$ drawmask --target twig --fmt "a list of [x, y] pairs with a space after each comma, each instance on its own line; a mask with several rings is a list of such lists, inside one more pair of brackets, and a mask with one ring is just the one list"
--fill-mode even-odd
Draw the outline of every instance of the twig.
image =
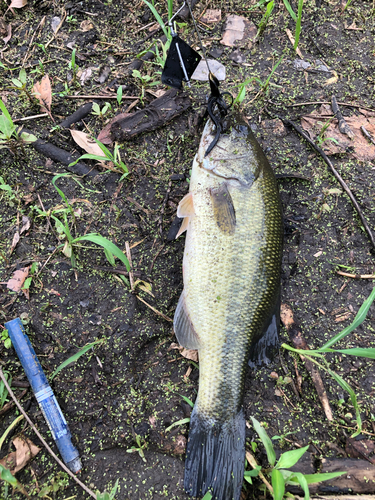
[[[64, 97], [66, 98], [73, 99], [117, 99], [117, 95], [68, 95]], [[130, 99], [135, 100], [133, 99], [138, 99], [138, 97], [130, 96], [122, 96], [122, 99]]]
[[160, 315], [164, 319], [170, 322], [173, 322], [173, 320], [156, 309], [140, 297], [141, 296], [136, 295], [137, 299], [138, 299], [151, 309], [154, 312], [158, 315]]
[[[331, 102], [327, 101], [314, 101], [312, 102], [307, 102], [290, 104], [290, 105], [286, 104], [286, 107], [297, 107], [311, 105], [331, 104]], [[337, 103], [338, 105], [349, 107], [358, 108], [366, 110], [375, 112], [375, 110], [371, 108], [366, 107], [362, 105], [339, 102]], [[278, 104], [271, 101], [268, 101], [272, 104], [276, 105]]]
[[[257, 469], [256, 468], [258, 465], [253, 455], [247, 450], [246, 451], [246, 458], [253, 469]], [[261, 471], [259, 471], [259, 477], [263, 482], [266, 486], [269, 491], [273, 494], [273, 488], [269, 482], [267, 480]]]
[[375, 141], [374, 139], [366, 129], [364, 126], [361, 126], [360, 128], [365, 137], [373, 144], [375, 145]]
[[39, 28], [43, 26], [45, 22], [46, 18], [46, 16], [44, 16], [35, 30], [33, 34], [27, 50], [25, 56], [23, 60], [22, 66], [23, 68], [30, 54], [30, 50], [32, 45], [34, 41], [35, 36], [37, 35]]
[[126, 241], [125, 244], [127, 258], [129, 262], [130, 267], [129, 272], [129, 278], [131, 290], [133, 293], [134, 289], [134, 280], [132, 267], [132, 260], [130, 247], [128, 241]]
[[157, 258], [163, 249], [164, 249], [165, 245], [164, 243], [160, 248], [155, 255], [151, 264], [150, 265], [148, 272], [150, 273], [152, 270], [155, 262]]
[[[47, 214], [47, 225], [51, 230], [54, 234], [58, 241], [60, 241], [57, 234], [56, 233], [53, 228], [50, 221], [50, 216]], [[47, 213], [46, 211], [40, 196], [39, 193], [37, 193], [38, 199], [41, 207], [43, 211], [43, 212]]]
[[375, 279], [375, 274], [363, 275], [354, 274], [346, 273], [342, 271], [336, 271], [337, 274], [347, 277], [351, 278], [360, 279]]
[[[310, 138], [299, 126], [290, 120], [284, 118], [278, 115], [273, 115], [280, 119], [286, 124], [291, 126], [313, 147], [322, 157], [331, 170], [333, 174], [349, 197], [367, 233], [374, 251], [375, 249], [375, 240], [371, 230], [367, 223], [357, 202], [354, 196], [349, 188], [338, 172], [337, 172], [332, 163], [324, 151], [313, 141]], [[272, 113], [268, 112], [272, 117]]]
[[[285, 304], [281, 304], [281, 321], [285, 327], [295, 348], [299, 349], [310, 350], [298, 326], [294, 321], [292, 308]], [[313, 381], [324, 411], [328, 421], [333, 421], [332, 413], [324, 385], [319, 372], [311, 361], [301, 356], [301, 359], [304, 360], [306, 368], [307, 368]]]
[[338, 121], [338, 127], [340, 131], [342, 134], [346, 134], [350, 139], [353, 139], [355, 135], [343, 117], [341, 112], [338, 106], [338, 104], [334, 95], [332, 95], [332, 100], [331, 105], [333, 112], [336, 117]]
[[18, 122], [31, 120], [43, 117], [49, 116], [48, 113], [44, 113], [40, 114], [31, 116], [28, 116], [16, 119], [13, 119], [13, 123], [17, 123]]
[[37, 429], [18, 401], [10, 387], [5, 377], [1, 368], [0, 369], [0, 376], [9, 394], [22, 414], [28, 422], [39, 439], [50, 454], [60, 466], [68, 475], [74, 479], [74, 481], [92, 497], [96, 499], [97, 497], [95, 493], [91, 490], [75, 476], [61, 460], [60, 460], [47, 443]]

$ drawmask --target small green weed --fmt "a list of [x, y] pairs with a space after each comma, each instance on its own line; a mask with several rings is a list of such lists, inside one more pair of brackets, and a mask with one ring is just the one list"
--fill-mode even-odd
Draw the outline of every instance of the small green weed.
[[295, 51], [296, 50], [298, 46], [301, 30], [302, 29], [301, 25], [303, 6], [303, 0], [299, 0], [298, 3], [298, 11], [297, 15], [296, 15], [291, 6], [288, 0], [283, 0], [285, 6], [292, 18], [296, 23], [295, 38], [295, 42], [293, 47]]
[[265, 29], [274, 8], [274, 0], [272, 0], [267, 3], [266, 10], [260, 22], [258, 27], [258, 31], [256, 37], [256, 39], [258, 39]]
[[68, 487], [69, 483], [68, 475], [64, 472], [58, 472], [56, 476], [51, 479], [50, 483], [43, 486], [42, 487], [37, 497], [50, 499], [52, 493], [53, 498], [56, 498], [56, 493], [64, 490]]
[[277, 462], [276, 455], [272, 442], [264, 428], [253, 416], [251, 418], [254, 428], [265, 448], [270, 468], [263, 469], [257, 464], [253, 455], [248, 452], [246, 455], [253, 469], [252, 471], [246, 471], [244, 476], [248, 483], [252, 483], [252, 478], [258, 476], [262, 477], [266, 476], [270, 477], [273, 491], [269, 490], [272, 496], [275, 500], [282, 500], [284, 497], [286, 485], [300, 485], [305, 495], [305, 500], [310, 500], [308, 484], [317, 483], [338, 477], [346, 473], [345, 472], [325, 473], [321, 473], [307, 475], [300, 473], [288, 470], [297, 463], [307, 450], [309, 446], [294, 450], [288, 451], [282, 454]]
[[[105, 102], [105, 104], [101, 110], [99, 105], [100, 104], [98, 104], [94, 102], [92, 106], [92, 114], [97, 116], [101, 119], [103, 120], [104, 116], [107, 112], [108, 110], [112, 110], [112, 107], [110, 103], [109, 102]], [[123, 89], [122, 88], [121, 85], [119, 88]]]
[[10, 149], [16, 156], [18, 146], [22, 148], [24, 154], [25, 152], [23, 146], [24, 144], [28, 144], [36, 141], [37, 139], [34, 135], [23, 132], [19, 133], [16, 126], [15, 126], [9, 113], [2, 100], [0, 98], [0, 109], [2, 113], [0, 116], [0, 149], [6, 148]]
[[[4, 405], [8, 400], [7, 398], [8, 396], [8, 391], [4, 384], [4, 383], [1, 379], [0, 382], [0, 409], [2, 409]], [[4, 371], [4, 376], [7, 381], [9, 386], [11, 386], [12, 378], [10, 374], [8, 372]], [[11, 348], [11, 342], [9, 337], [7, 336], [6, 340], [10, 342], [10, 343], [7, 348]], [[4, 331], [7, 332], [7, 330]]]
[[118, 105], [121, 105], [121, 103], [123, 95], [123, 89], [122, 85], [118, 85], [120, 86], [118, 87], [116, 95], [117, 95], [117, 99]]
[[104, 154], [103, 156], [93, 155], [88, 153], [81, 156], [74, 162], [73, 162], [68, 166], [72, 166], [82, 159], [91, 159], [101, 161], [111, 161], [118, 169], [122, 174], [120, 181], [121, 181], [129, 175], [128, 169], [125, 163], [121, 159], [120, 151], [120, 147], [116, 141], [113, 154], [106, 147], [106, 146], [96, 139], [93, 140], [97, 143]]
[[144, 462], [147, 462], [146, 457], [145, 459], [144, 451], [147, 447], [147, 443], [145, 439], [141, 438], [141, 436], [137, 434], [135, 434], [135, 438], [137, 445], [138, 446], [133, 446], [129, 449], [127, 449], [128, 454], [129, 453], [133, 453], [137, 452]]
[[11, 473], [7, 468], [0, 464], [0, 479], [2, 480], [8, 485], [12, 486], [13, 490], [17, 490], [24, 494], [27, 498], [30, 498], [23, 485], [20, 483], [18, 481]]
[[143, 106], [143, 101], [145, 94], [145, 89], [148, 87], [159, 85], [160, 81], [151, 81], [153, 80], [151, 76], [147, 75], [143, 75], [137, 70], [133, 70], [132, 74], [135, 79], [135, 83], [137, 87], [141, 90], [141, 94], [139, 97], [141, 101], [141, 102]]
[[[9, 330], [6, 329], [2, 330], [0, 336], [0, 340], [4, 345], [5, 348], [8, 349], [11, 347], [11, 341], [9, 337], [8, 331]], [[0, 408], [2, 407], [1, 402], [1, 390], [0, 393]], [[1, 386], [1, 381], [0, 384]]]
[[[375, 359], [375, 348], [360, 348], [338, 349], [332, 349], [331, 346], [338, 342], [348, 335], [365, 320], [369, 309], [375, 298], [375, 287], [369, 296], [362, 305], [352, 323], [339, 333], [333, 337], [325, 344], [321, 348], [314, 350], [309, 350], [295, 349], [286, 344], [282, 344], [283, 348], [301, 355], [315, 364], [322, 370], [329, 374], [340, 386], [343, 389], [349, 394], [351, 402], [355, 410], [357, 430], [352, 435], [353, 438], [360, 434], [362, 430], [362, 422], [356, 395], [352, 388], [343, 378], [330, 368], [329, 364], [324, 355], [329, 352], [340, 353], [346, 355]], [[319, 362], [314, 358], [319, 358]]]
[[73, 49], [71, 59], [69, 63], [68, 62], [68, 66], [72, 73], [72, 82], [75, 83], [76, 81], [77, 74], [79, 69], [78, 65], [76, 63], [76, 49]]
[[19, 73], [18, 79], [16, 78], [12, 78], [11, 80], [13, 84], [12, 89], [15, 89], [20, 91], [25, 94], [30, 101], [34, 100], [32, 95], [27, 88], [27, 80], [26, 69], [22, 68]]
[[117, 479], [115, 484], [114, 486], [109, 493], [106, 491], [105, 491], [102, 493], [101, 494], [98, 490], [96, 493], [96, 500], [113, 500], [117, 491], [118, 487], [119, 479]]
[[58, 373], [62, 371], [65, 367], [77, 361], [79, 358], [96, 345], [104, 343], [104, 339], [99, 339], [101, 340], [98, 340], [88, 344], [82, 348], [76, 353], [70, 357], [61, 364], [56, 369], [52, 374], [50, 377], [51, 382], [52, 381]]

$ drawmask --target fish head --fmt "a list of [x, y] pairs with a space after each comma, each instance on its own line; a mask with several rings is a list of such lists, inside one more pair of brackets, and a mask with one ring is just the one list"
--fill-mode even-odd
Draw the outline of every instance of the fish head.
[[205, 158], [205, 152], [215, 137], [216, 131], [215, 126], [211, 120], [207, 120], [202, 136], [199, 149], [197, 155], [197, 163], [204, 169], [217, 176], [230, 181], [230, 184], [238, 185], [239, 184], [245, 187], [250, 187], [259, 176], [264, 165], [267, 160], [254, 136], [249, 125], [243, 116], [238, 113], [233, 113], [226, 117], [223, 126], [223, 132], [220, 136], [218, 142], [209, 155]]

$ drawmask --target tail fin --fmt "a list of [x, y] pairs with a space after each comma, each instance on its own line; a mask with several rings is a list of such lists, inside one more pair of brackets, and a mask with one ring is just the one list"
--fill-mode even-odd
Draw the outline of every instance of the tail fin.
[[242, 410], [225, 422], [220, 422], [206, 418], [198, 413], [194, 408], [191, 416], [185, 468], [184, 486], [187, 494], [194, 497], [202, 496], [209, 490], [212, 495], [212, 500], [239, 500], [243, 481], [245, 454], [245, 418]]

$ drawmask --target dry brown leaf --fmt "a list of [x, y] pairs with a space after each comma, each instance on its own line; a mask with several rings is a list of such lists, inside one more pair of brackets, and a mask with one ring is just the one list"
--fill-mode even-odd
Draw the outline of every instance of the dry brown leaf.
[[207, 9], [207, 10], [200, 20], [204, 23], [208, 24], [213, 23], [219, 22], [221, 19], [221, 9]]
[[249, 41], [254, 41], [257, 33], [257, 29], [254, 23], [244, 17], [236, 15], [231, 15], [227, 17], [225, 26], [225, 30], [223, 34], [223, 37], [220, 43], [227, 46], [235, 46], [240, 47], [245, 45]]
[[187, 349], [183, 347], [176, 343], [172, 343], [169, 348], [168, 351], [174, 349], [175, 349], [179, 350], [181, 355], [185, 358], [194, 361], [198, 362], [199, 358], [198, 357], [198, 351], [196, 350], [191, 349]]
[[31, 221], [29, 217], [23, 215], [22, 218], [22, 226], [20, 231], [20, 235], [21, 234], [29, 229], [31, 224]]
[[87, 20], [83, 20], [80, 25], [80, 29], [85, 32], [90, 31], [94, 27], [91, 21]]
[[9, 253], [9, 255], [11, 255], [16, 246], [19, 241], [20, 237], [20, 233], [17, 231], [14, 235], [11, 247]]
[[50, 80], [48, 74], [46, 74], [41, 81], [34, 84], [33, 89], [36, 97], [39, 101], [41, 106], [41, 112], [47, 112], [53, 120], [51, 113], [52, 92]]
[[8, 8], [23, 8], [26, 4], [27, 6], [27, 0], [12, 0], [11, 3]]
[[10, 25], [5, 25], [7, 30], [7, 36], [3, 37], [3, 40], [5, 44], [6, 45], [11, 38], [12, 34], [11, 25], [9, 24]]
[[[286, 29], [286, 33], [292, 45], [294, 46], [295, 42], [295, 39], [292, 33], [289, 29]], [[301, 59], [303, 60], [303, 56], [299, 48], [297, 46], [296, 51], [296, 52]]]
[[[375, 159], [375, 146], [368, 141], [361, 131], [361, 126], [364, 126], [371, 136], [375, 137], [375, 117], [362, 115], [356, 116], [354, 115], [350, 117], [345, 117], [345, 120], [354, 134], [352, 141], [347, 135], [340, 133], [338, 126], [338, 122], [335, 118], [330, 122], [328, 127], [325, 132], [325, 138], [335, 140], [325, 140], [322, 145], [322, 149], [329, 155], [345, 153], [350, 157], [365, 161], [371, 161]], [[301, 117], [301, 127], [308, 132], [310, 137], [314, 139], [319, 136], [323, 126], [333, 114], [332, 111], [328, 111], [327, 107], [322, 107], [318, 112]]]
[[0, 464], [9, 469], [12, 474], [15, 474], [26, 466], [30, 460], [36, 456], [40, 450], [32, 441], [27, 438], [16, 437], [13, 441], [16, 451], [10, 453], [0, 461]]
[[337, 83], [338, 79], [338, 75], [336, 71], [332, 70], [331, 71], [334, 76], [326, 80], [322, 85], [325, 86], [331, 85], [335, 83]]
[[[103, 152], [98, 145], [90, 135], [84, 132], [75, 130], [70, 130], [72, 136], [75, 142], [83, 149], [89, 154], [100, 156], [104, 156]], [[100, 161], [100, 163], [104, 164], [104, 161]]]
[[20, 291], [29, 273], [30, 266], [29, 266], [15, 271], [12, 276], [7, 283], [7, 288], [13, 291], [18, 292]]

